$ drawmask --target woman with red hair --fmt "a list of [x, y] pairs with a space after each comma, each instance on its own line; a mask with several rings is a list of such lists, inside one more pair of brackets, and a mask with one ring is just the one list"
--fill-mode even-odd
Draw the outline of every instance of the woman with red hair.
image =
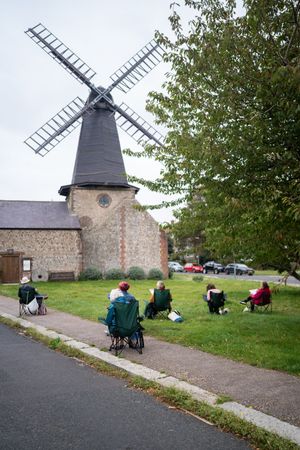
[[[128, 302], [129, 301], [135, 300], [135, 297], [131, 294], [128, 291], [130, 287], [130, 285], [125, 281], [121, 281], [116, 289], [112, 289], [112, 290], [109, 295], [110, 302], [112, 303], [120, 298], [122, 302], [125, 298]], [[123, 296], [123, 300], [122, 299]]]

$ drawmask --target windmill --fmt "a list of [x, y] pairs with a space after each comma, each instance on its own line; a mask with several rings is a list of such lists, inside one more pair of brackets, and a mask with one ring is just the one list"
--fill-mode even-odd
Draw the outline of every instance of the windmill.
[[120, 105], [115, 104], [111, 94], [112, 89], [117, 88], [126, 94], [132, 88], [162, 60], [164, 52], [163, 48], [153, 40], [146, 45], [109, 77], [113, 81], [107, 89], [93, 84], [91, 80], [96, 73], [80, 58], [44, 26], [40, 23], [24, 32], [68, 72], [81, 83], [85, 84], [91, 90], [87, 102], [78, 97], [73, 100], [28, 138], [24, 141], [35, 153], [44, 156], [82, 123], [71, 185], [61, 187], [59, 193], [67, 196], [72, 186], [102, 186], [129, 187], [127, 180], [116, 125], [127, 132], [137, 143], [144, 143], [151, 142], [161, 146], [163, 138], [161, 134], [124, 103]]

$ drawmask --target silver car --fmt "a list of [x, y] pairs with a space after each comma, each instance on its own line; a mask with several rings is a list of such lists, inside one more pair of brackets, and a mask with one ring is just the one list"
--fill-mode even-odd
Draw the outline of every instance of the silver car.
[[170, 261], [168, 264], [168, 266], [170, 270], [170, 271], [175, 272], [183, 272], [183, 266], [179, 263], [174, 261]]

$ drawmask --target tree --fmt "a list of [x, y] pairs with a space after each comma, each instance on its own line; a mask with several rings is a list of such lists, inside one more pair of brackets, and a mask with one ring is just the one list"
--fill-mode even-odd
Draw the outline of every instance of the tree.
[[267, 263], [300, 279], [296, 271], [300, 263], [300, 48], [300, 0], [244, 0], [244, 16], [236, 16], [235, 2], [231, 0], [184, 0], [184, 7], [192, 8], [195, 14], [187, 32], [183, 31], [180, 17], [175, 7], [169, 20], [175, 35], [175, 41], [158, 32], [157, 39], [167, 50], [167, 59], [172, 66], [164, 86], [164, 92], [151, 92], [147, 107], [155, 116], [157, 122], [169, 129], [164, 148], [145, 147], [142, 155], [157, 158], [164, 166], [160, 178], [153, 182], [135, 179], [154, 190], [168, 194], [180, 193], [189, 206], [178, 212], [179, 221], [199, 217], [198, 228], [202, 228], [207, 248], [217, 257], [253, 258], [257, 263]]

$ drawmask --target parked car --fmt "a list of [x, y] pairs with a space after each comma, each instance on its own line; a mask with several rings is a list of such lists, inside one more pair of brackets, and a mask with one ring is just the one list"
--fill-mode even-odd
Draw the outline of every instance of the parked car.
[[221, 272], [224, 272], [224, 266], [221, 264], [214, 261], [207, 261], [203, 266], [203, 273], [207, 273], [212, 272], [215, 274], [217, 274]]
[[225, 274], [229, 275], [230, 274], [236, 273], [236, 275], [242, 275], [244, 274], [253, 275], [255, 272], [253, 268], [249, 268], [247, 265], [243, 264], [230, 263], [232, 264], [228, 264], [225, 268]]
[[196, 263], [186, 263], [184, 266], [184, 272], [197, 273], [203, 273], [203, 267], [200, 265]]
[[168, 266], [170, 271], [175, 272], [183, 272], [184, 270], [183, 266], [179, 263], [174, 261], [170, 261], [169, 263], [168, 261]]

